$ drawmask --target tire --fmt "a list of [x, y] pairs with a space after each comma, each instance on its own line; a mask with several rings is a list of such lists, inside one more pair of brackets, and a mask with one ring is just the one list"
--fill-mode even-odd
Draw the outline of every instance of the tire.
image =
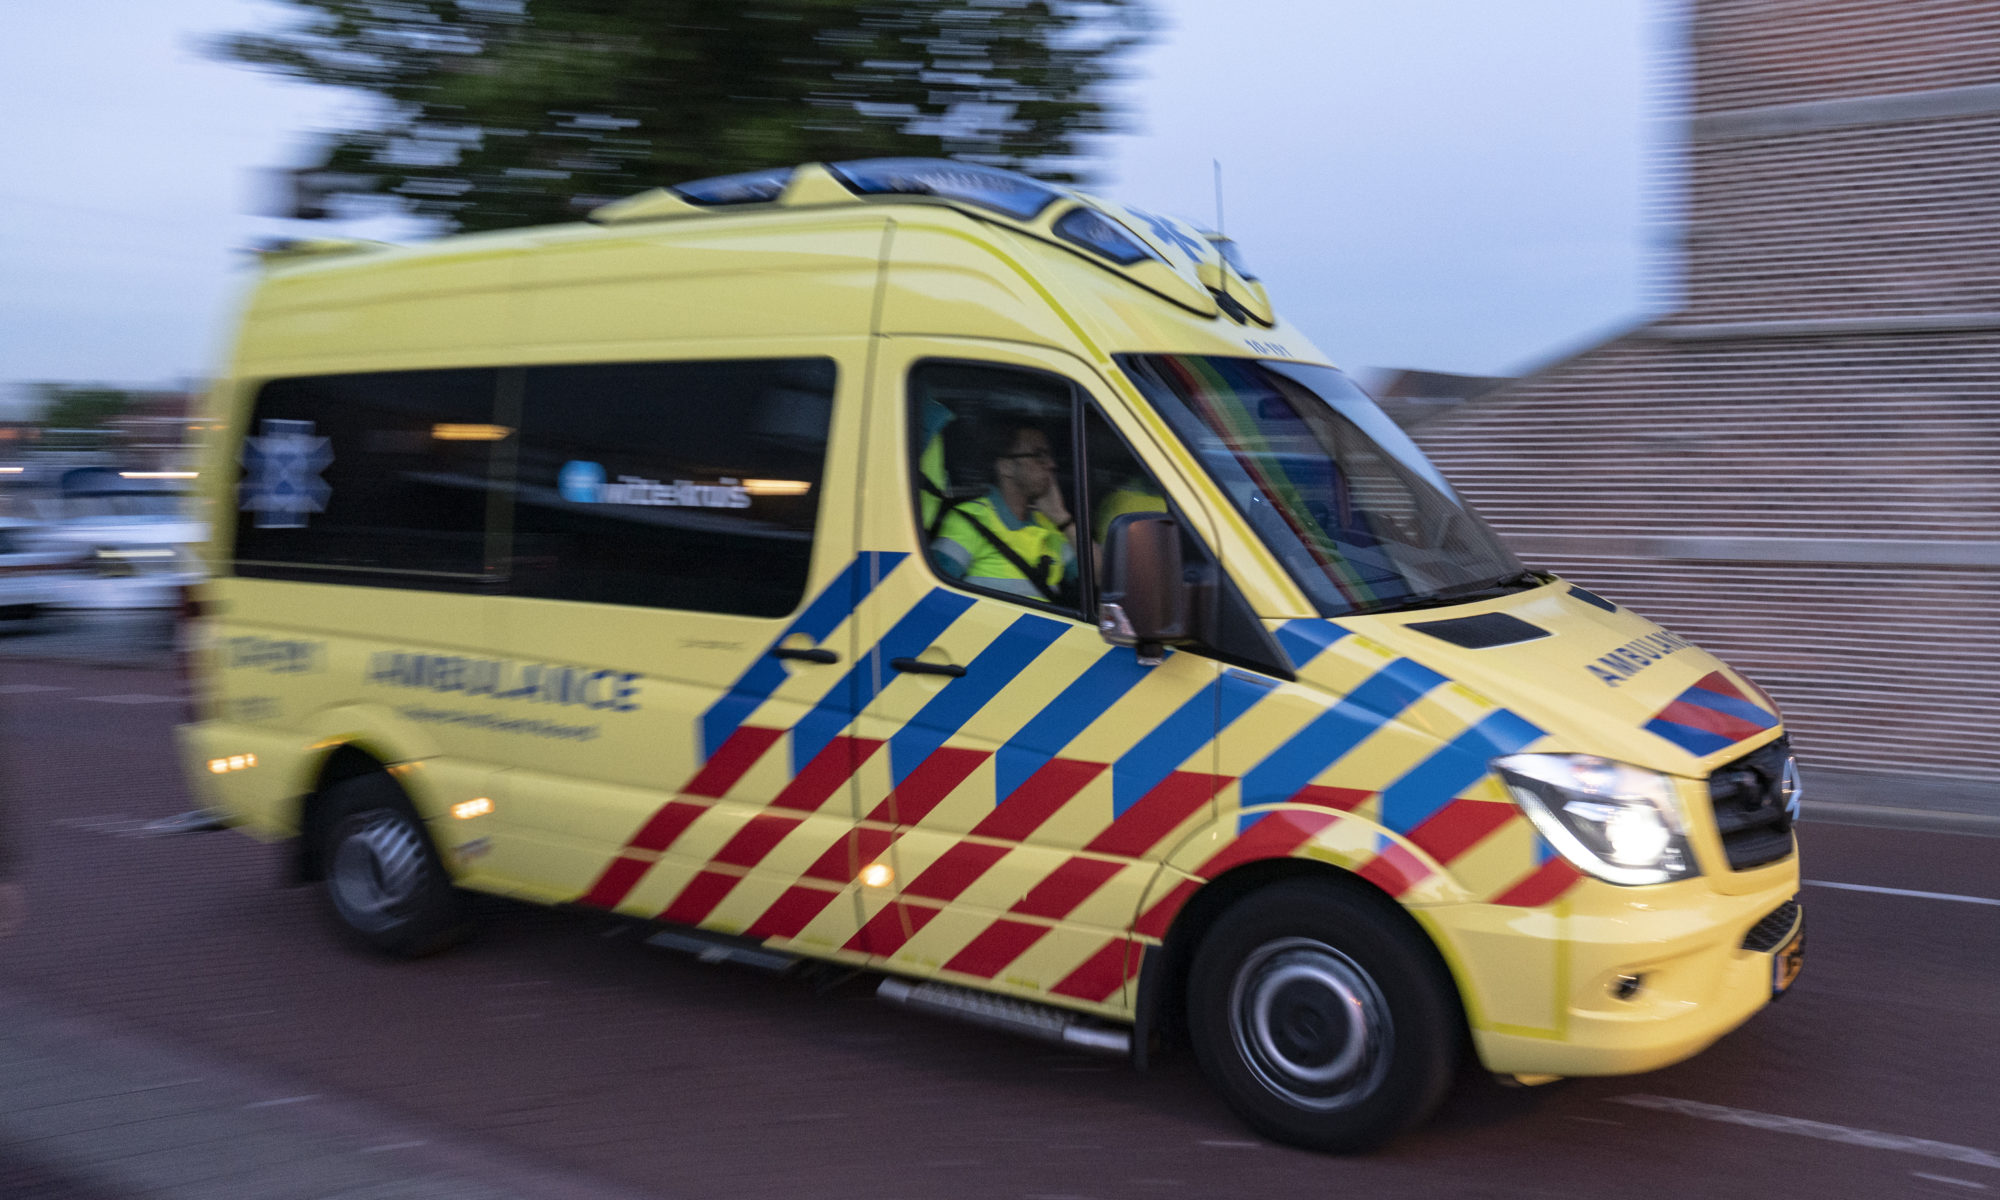
[[1189, 1033], [1201, 1068], [1232, 1110], [1253, 1129], [1281, 1143], [1349, 1154], [1375, 1148], [1430, 1115], [1450, 1088], [1464, 1036], [1455, 990], [1440, 961], [1391, 902], [1356, 886], [1315, 878], [1277, 882], [1240, 900], [1205, 935], [1191, 968], [1188, 997]]
[[318, 825], [321, 835], [318, 851], [331, 916], [348, 936], [376, 950], [395, 957], [412, 958], [438, 952], [463, 939], [470, 930], [462, 898], [451, 883], [423, 825], [396, 784], [386, 775], [364, 775], [337, 783], [326, 791]]

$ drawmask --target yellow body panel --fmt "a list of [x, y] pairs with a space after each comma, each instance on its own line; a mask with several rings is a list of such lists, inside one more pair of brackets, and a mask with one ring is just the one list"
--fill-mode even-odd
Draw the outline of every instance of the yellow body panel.
[[[1202, 885], [1253, 862], [1292, 858], [1359, 875], [1403, 903], [1433, 939], [1458, 982], [1482, 1059], [1500, 1072], [1573, 1074], [1646, 1069], [1699, 1050], [1763, 1005], [1771, 957], [1738, 948], [1746, 930], [1797, 890], [1796, 856], [1754, 871], [1730, 871], [1702, 790], [1710, 770], [1780, 735], [1779, 727], [1701, 756], [1647, 730], [1648, 721], [1705, 678], [1760, 696], [1720, 663], [1632, 613], [1589, 605], [1560, 583], [1458, 609], [1323, 620], [1111, 358], [1138, 351], [1323, 361], [1295, 329], [1225, 318], [1202, 280], [1221, 280], [1219, 261], [1118, 271], [1051, 240], [1053, 213], [1019, 223], [929, 200], [830, 203], [821, 179], [794, 203], [723, 212], [659, 203], [607, 224], [479, 235], [420, 248], [278, 264], [253, 295], [216, 415], [231, 427], [206, 466], [217, 547], [232, 546], [239, 444], [260, 386], [290, 376], [449, 367], [810, 357], [832, 361], [838, 379], [809, 578], [796, 611], [769, 619], [555, 600], [237, 577], [220, 558], [207, 594], [212, 638], [199, 657], [203, 720], [183, 731], [184, 758], [206, 801], [260, 837], [290, 837], [332, 751], [350, 745], [394, 770], [461, 885], [545, 901], [581, 903], [760, 939], [773, 947], [972, 986], [1124, 1020], [1134, 1015], [1141, 967]], [[919, 546], [903, 385], [915, 365], [939, 357], [1028, 368], [1069, 379], [1134, 449], [1299, 670], [1286, 679], [1180, 651], [1149, 668], [1089, 624], [968, 591], [933, 573]], [[1700, 876], [1670, 885], [1623, 889], [1582, 877], [1554, 854], [1484, 765], [1492, 755], [1528, 749], [1619, 758], [1681, 779]], [[1547, 629], [1549, 637], [1493, 649], [1459, 649], [1410, 625], [1500, 611]], [[903, 657], [975, 669], [958, 678], [889, 669]], [[1398, 687], [1411, 693], [1386, 714], [1349, 701]], [[1645, 974], [1637, 1000], [1612, 1000], [1607, 980]], [[828, 663], [770, 657], [778, 646], [832, 655]], [[461, 820], [452, 808], [477, 797], [492, 810]]]

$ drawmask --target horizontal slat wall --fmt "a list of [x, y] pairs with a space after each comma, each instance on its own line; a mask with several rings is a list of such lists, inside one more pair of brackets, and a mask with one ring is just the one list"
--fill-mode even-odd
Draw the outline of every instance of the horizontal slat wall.
[[2000, 779], [2000, 165], [2000, 0], [1683, 0], [1687, 41], [1667, 56], [1690, 143], [1661, 156], [1670, 188], [1652, 202], [1683, 229], [1683, 260], [1664, 273], [1678, 308], [1657, 333], [1626, 337], [1422, 424], [1415, 436], [1465, 494], [1538, 565], [1554, 569], [1663, 622], [1746, 670], [1780, 701], [1801, 750], [1821, 764], [1991, 782]]
[[[1926, 544], [1942, 558], [1956, 544], [1976, 553], [2000, 538], [2000, 337], [1990, 334], [1823, 339], [1757, 339], [1688, 343], [1631, 337], [1418, 428], [1415, 436], [1459, 489], [1503, 533], [1527, 547], [1559, 537], [1569, 550], [1527, 558], [1619, 600], [1718, 653], [1771, 691], [1812, 761], [1860, 769], [2000, 780], [2000, 569], [1981, 565], [1873, 565], [1759, 560], [1754, 539]], [[1630, 536], [1732, 538], [1745, 562], [1633, 558], [1592, 544]]]
[[2000, 113], [1973, 117], [1899, 122], [1771, 137], [1700, 140], [1689, 149], [1684, 299], [1679, 321], [1886, 316], [1946, 312], [2000, 312], [2000, 222], [1994, 219], [1995, 196], [2000, 196]]
[[1760, 339], [1682, 345], [1633, 337], [1499, 395], [1466, 404], [1450, 416], [1419, 427], [1418, 440], [1494, 524], [1512, 532], [1682, 535], [1700, 532], [1731, 536], [1989, 541], [2000, 537], [2000, 335], [1955, 334], [1831, 339]]
[[1697, 0], [1691, 31], [1694, 44], [1696, 108], [1702, 112], [1980, 84], [1993, 81], [2000, 68], [2000, 5], [1990, 0]]

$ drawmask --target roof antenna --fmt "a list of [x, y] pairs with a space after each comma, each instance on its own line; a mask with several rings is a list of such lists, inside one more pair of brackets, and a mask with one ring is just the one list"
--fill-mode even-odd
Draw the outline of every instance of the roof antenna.
[[1243, 309], [1231, 299], [1228, 293], [1228, 280], [1230, 272], [1229, 257], [1225, 250], [1227, 239], [1224, 222], [1222, 167], [1218, 158], [1212, 158], [1215, 200], [1216, 235], [1210, 244], [1217, 256], [1217, 277], [1219, 285], [1217, 292], [1222, 310], [1234, 319], [1242, 321]]
[[1215, 200], [1216, 224], [1218, 236], [1225, 235], [1223, 195], [1222, 169], [1218, 159], [1212, 159]]

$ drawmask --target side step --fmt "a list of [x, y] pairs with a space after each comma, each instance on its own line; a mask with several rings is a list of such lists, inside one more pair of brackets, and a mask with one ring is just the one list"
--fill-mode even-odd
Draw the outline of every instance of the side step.
[[670, 928], [656, 931], [643, 940], [646, 945], [688, 953], [705, 963], [731, 962], [775, 973], [784, 973], [800, 961], [796, 956], [768, 949], [755, 942], [690, 929]]
[[877, 990], [877, 998], [905, 1008], [955, 1018], [978, 1026], [1005, 1031], [1084, 1051], [1115, 1056], [1131, 1055], [1131, 1032], [1127, 1029], [1102, 1023], [1065, 1010], [935, 982], [915, 982], [893, 977], [885, 979]]

